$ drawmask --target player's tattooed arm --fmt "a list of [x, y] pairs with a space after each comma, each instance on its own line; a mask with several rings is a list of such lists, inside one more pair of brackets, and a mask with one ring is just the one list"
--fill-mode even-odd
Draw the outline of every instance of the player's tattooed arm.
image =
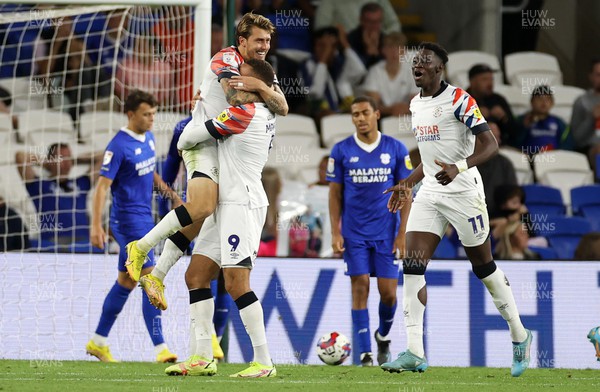
[[285, 116], [289, 113], [289, 108], [287, 102], [283, 93], [278, 84], [274, 84], [272, 92], [265, 100], [265, 102], [269, 109], [274, 113], [278, 115]]
[[229, 78], [224, 78], [219, 81], [225, 93], [225, 97], [229, 105], [233, 106], [237, 106], [249, 103], [262, 101], [261, 97], [257, 94], [252, 92], [237, 90], [230, 86]]
[[228, 81], [229, 87], [239, 91], [253, 92], [260, 95], [260, 101], [264, 101], [268, 108], [275, 114], [285, 116], [289, 110], [285, 97], [280, 87], [276, 84], [270, 87], [259, 79], [251, 76], [238, 76], [234, 76]]

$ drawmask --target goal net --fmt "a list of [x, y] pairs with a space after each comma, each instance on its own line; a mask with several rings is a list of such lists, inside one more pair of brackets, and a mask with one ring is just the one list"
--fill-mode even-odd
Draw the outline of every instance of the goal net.
[[[96, 327], [104, 298], [116, 278], [117, 250], [114, 243], [97, 256], [89, 243], [94, 178], [107, 143], [121, 127], [127, 126], [127, 118], [123, 111], [124, 97], [134, 89], [146, 90], [157, 98], [159, 105], [153, 126], [156, 142], [157, 167], [159, 172], [168, 149], [175, 125], [189, 115], [189, 104], [194, 88], [194, 63], [198, 9], [191, 1], [179, 1], [189, 5], [149, 6], [112, 5], [61, 6], [44, 4], [34, 5], [0, 4], [0, 199], [0, 274], [3, 278], [0, 297], [5, 305], [0, 310], [0, 357], [29, 359], [46, 365], [56, 359], [85, 359], [85, 344]], [[150, 360], [155, 357], [141, 314], [141, 292], [135, 289], [111, 333], [111, 347], [123, 360]], [[182, 278], [185, 262], [180, 265], [167, 280], [173, 307], [164, 317], [163, 332], [172, 350], [184, 356], [188, 342], [187, 291]], [[181, 186], [175, 182], [174, 187], [181, 193]], [[201, 27], [208, 34], [209, 25]], [[208, 47], [202, 47], [208, 56]]]
[[154, 123], [158, 166], [168, 150], [174, 125], [189, 115], [189, 103], [193, 94], [194, 6], [81, 6], [17, 5], [5, 4], [0, 7], [0, 100], [0, 194], [5, 204], [0, 217], [9, 223], [0, 239], [0, 250], [32, 250], [74, 252], [90, 252], [89, 235], [94, 177], [103, 150], [116, 131], [127, 125], [127, 118], [123, 111], [124, 98], [136, 88], [152, 93], [160, 104]]

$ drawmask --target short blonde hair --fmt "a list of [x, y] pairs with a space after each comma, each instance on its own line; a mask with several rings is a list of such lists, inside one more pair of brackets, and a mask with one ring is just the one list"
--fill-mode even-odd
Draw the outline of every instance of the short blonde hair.
[[393, 32], [386, 35], [384, 35], [382, 44], [385, 45], [396, 46], [400, 47], [401, 46], [406, 46], [407, 41], [407, 37], [402, 33], [398, 32]]
[[239, 44], [239, 38], [243, 37], [247, 39], [251, 35], [252, 27], [256, 27], [267, 31], [271, 36], [275, 32], [275, 28], [272, 22], [267, 18], [261, 15], [255, 14], [250, 12], [243, 15], [236, 28], [236, 44]]

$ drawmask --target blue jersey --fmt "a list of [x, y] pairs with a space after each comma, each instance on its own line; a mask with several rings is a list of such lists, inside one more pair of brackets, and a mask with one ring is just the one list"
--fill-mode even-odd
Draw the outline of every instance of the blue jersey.
[[113, 199], [110, 217], [111, 221], [129, 222], [152, 221], [152, 206], [153, 182], [156, 162], [154, 136], [149, 130], [143, 136], [145, 141], [140, 141], [121, 129], [109, 143], [106, 149], [100, 174], [109, 179], [113, 180], [111, 187]]
[[366, 240], [381, 240], [392, 239], [397, 235], [400, 221], [399, 213], [393, 214], [388, 211], [387, 206], [389, 195], [382, 193], [388, 188], [394, 185], [409, 175], [412, 168], [406, 147], [399, 141], [387, 135], [382, 135], [378, 146], [371, 152], [366, 151], [358, 145], [354, 135], [334, 145], [330, 157], [327, 168], [327, 181], [335, 182], [343, 185], [342, 217], [342, 236], [349, 239]]
[[39, 228], [42, 240], [54, 242], [56, 233], [58, 238], [65, 238], [71, 241], [89, 241], [89, 221], [87, 213], [87, 197], [91, 187], [90, 176], [86, 175], [74, 179], [70, 179], [61, 185], [58, 181], [39, 179], [26, 183], [26, 187], [39, 214]]
[[[173, 184], [177, 177], [182, 159], [179, 155], [177, 147], [177, 144], [182, 133], [186, 125], [191, 121], [192, 117], [190, 116], [180, 121], [180, 122], [175, 126], [168, 153], [162, 167], [162, 179], [169, 187], [173, 187]], [[166, 215], [170, 210], [170, 200], [159, 195], [158, 200], [159, 215], [162, 217]]]
[[[561, 119], [552, 115], [550, 115], [544, 119], [534, 122], [528, 127], [525, 128], [525, 137], [521, 147], [525, 147], [530, 154], [548, 150], [561, 149], [567, 149], [572, 148], [567, 127]], [[518, 119], [523, 124], [524, 119], [523, 115]]]

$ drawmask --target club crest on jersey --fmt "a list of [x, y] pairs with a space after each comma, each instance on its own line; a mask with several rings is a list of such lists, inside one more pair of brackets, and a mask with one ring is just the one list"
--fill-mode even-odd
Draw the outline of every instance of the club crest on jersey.
[[[153, 152], [154, 150], [155, 152], [155, 145], [153, 140], [150, 140], [149, 143], [149, 145]], [[136, 154], [137, 156], [137, 153]]]
[[235, 55], [234, 53], [230, 52], [226, 52], [225, 54], [224, 52], [222, 58], [224, 63], [229, 65], [236, 66]]
[[108, 165], [111, 161], [113, 156], [113, 152], [111, 151], [106, 151], [103, 158], [103, 165]]
[[136, 148], [134, 153], [136, 154], [134, 155], [140, 155], [142, 152], [141, 148]]
[[441, 106], [437, 106], [434, 110], [433, 112], [433, 116], [436, 117], [440, 117], [442, 115], [443, 111], [442, 107]]
[[327, 168], [327, 172], [331, 174], [335, 173], [334, 172], [335, 163], [335, 159], [330, 157], [328, 160]]
[[382, 164], [386, 165], [390, 163], [391, 162], [391, 158], [390, 154], [386, 153], [382, 153], [380, 156], [381, 162]]

